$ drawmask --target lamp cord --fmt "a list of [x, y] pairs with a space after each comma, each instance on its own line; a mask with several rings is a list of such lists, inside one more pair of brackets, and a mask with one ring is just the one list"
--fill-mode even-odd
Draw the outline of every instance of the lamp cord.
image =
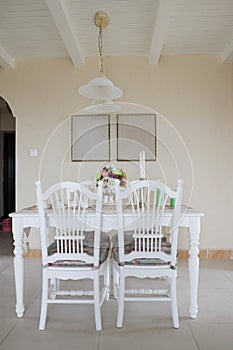
[[104, 74], [104, 65], [103, 48], [103, 40], [102, 31], [102, 27], [100, 24], [100, 27], [98, 37], [98, 46], [100, 58], [100, 76], [103, 76]]

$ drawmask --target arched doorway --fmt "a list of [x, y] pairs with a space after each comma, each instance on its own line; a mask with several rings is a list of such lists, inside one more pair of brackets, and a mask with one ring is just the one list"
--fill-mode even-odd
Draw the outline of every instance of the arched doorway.
[[7, 102], [0, 96], [0, 217], [1, 221], [5, 218], [7, 218], [9, 213], [15, 210], [15, 119], [9, 106]]

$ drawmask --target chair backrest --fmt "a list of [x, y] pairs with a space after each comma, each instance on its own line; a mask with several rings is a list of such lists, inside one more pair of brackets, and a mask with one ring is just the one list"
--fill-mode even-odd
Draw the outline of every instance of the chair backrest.
[[[119, 260], [123, 263], [137, 259], [160, 259], [173, 265], [176, 263], [177, 248], [178, 232], [180, 215], [182, 192], [182, 180], [178, 180], [178, 187], [175, 191], [159, 181], [151, 180], [141, 180], [131, 182], [124, 191], [120, 191], [119, 182], [116, 182], [116, 203], [118, 222], [118, 238]], [[171, 239], [171, 249], [165, 251], [164, 246], [164, 226], [168, 226]], [[164, 214], [165, 210], [171, 211], [171, 218], [169, 224], [164, 224]], [[174, 208], [169, 208], [170, 198], [174, 198], [175, 204]], [[125, 247], [131, 238], [131, 248], [129, 253]]]
[[[43, 265], [57, 261], [67, 260], [70, 261], [78, 260], [98, 267], [99, 261], [100, 235], [102, 206], [102, 182], [100, 182], [98, 188], [95, 192], [80, 184], [71, 182], [61, 182], [52, 186], [42, 194], [41, 185], [37, 180], [36, 185], [37, 204], [39, 216], [42, 256]], [[51, 246], [51, 242], [53, 242], [54, 253], [48, 252], [48, 247]], [[87, 219], [87, 210], [92, 210], [91, 218]], [[89, 203], [95, 203], [95, 208], [88, 209]], [[54, 227], [53, 234], [49, 231], [48, 227]], [[88, 255], [85, 248], [89, 245]]]

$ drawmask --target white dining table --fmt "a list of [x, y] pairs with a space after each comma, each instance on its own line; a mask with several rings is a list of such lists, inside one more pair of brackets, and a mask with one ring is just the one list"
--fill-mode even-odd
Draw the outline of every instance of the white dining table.
[[[24, 305], [24, 254], [25, 240], [28, 240], [31, 228], [39, 228], [39, 218], [36, 206], [32, 206], [15, 212], [10, 214], [12, 218], [12, 229], [14, 241], [14, 269], [15, 277], [16, 299], [16, 313], [19, 318], [23, 317], [25, 308]], [[189, 237], [188, 244], [189, 256], [188, 260], [190, 297], [189, 312], [191, 318], [196, 318], [198, 313], [197, 295], [198, 291], [199, 261], [199, 251], [200, 223], [203, 213], [187, 207], [183, 206], [182, 207], [179, 227], [186, 227]], [[113, 206], [106, 206], [103, 208], [102, 223], [101, 231], [108, 232], [117, 228], [117, 217]], [[162, 219], [165, 225], [169, 225], [172, 214], [172, 209], [168, 208], [165, 211]], [[91, 221], [94, 217], [95, 210], [86, 210], [87, 216], [87, 220]], [[128, 215], [126, 209], [123, 215]]]

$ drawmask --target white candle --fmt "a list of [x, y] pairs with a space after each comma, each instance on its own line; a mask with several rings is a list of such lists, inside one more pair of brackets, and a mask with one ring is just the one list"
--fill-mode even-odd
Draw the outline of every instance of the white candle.
[[145, 151], [142, 151], [142, 177], [144, 180], [145, 176]]
[[140, 178], [142, 178], [142, 153], [141, 151], [139, 155], [140, 163]]
[[139, 156], [140, 160], [140, 178], [143, 179], [145, 178], [145, 152], [143, 151], [141, 151]]

